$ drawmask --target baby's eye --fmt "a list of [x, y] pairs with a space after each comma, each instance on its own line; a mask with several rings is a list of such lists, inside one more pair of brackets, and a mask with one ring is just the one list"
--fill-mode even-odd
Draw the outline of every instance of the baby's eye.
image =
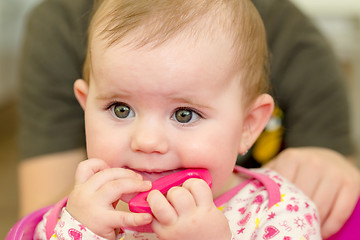
[[172, 118], [173, 119], [180, 123], [184, 124], [189, 123], [191, 123], [198, 120], [201, 116], [193, 110], [186, 108], [182, 108], [177, 110], [176, 110], [173, 115]]
[[122, 119], [127, 118], [134, 117], [135, 114], [134, 113], [132, 109], [127, 105], [123, 103], [117, 103], [112, 106], [112, 110], [114, 114], [117, 118], [121, 118]]

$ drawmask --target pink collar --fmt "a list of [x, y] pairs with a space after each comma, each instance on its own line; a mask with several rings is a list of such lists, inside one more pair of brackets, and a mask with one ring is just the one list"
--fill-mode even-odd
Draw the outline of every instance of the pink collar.
[[215, 205], [218, 207], [226, 203], [233, 197], [245, 186], [253, 179], [255, 179], [259, 181], [266, 189], [267, 190], [269, 199], [268, 208], [270, 208], [277, 203], [281, 201], [280, 189], [279, 188], [278, 184], [271, 179], [271, 178], [266, 175], [249, 170], [245, 168], [239, 166], [235, 166], [234, 171], [236, 173], [243, 174], [253, 178], [246, 181], [231, 189], [227, 192], [220, 196], [215, 199], [214, 200]]

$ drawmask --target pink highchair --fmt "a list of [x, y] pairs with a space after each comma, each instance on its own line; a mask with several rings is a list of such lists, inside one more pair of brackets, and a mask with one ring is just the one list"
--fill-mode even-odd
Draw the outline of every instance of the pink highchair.
[[[14, 225], [6, 236], [5, 240], [28, 240], [33, 239], [34, 231], [38, 223], [42, 220], [43, 215], [53, 206], [49, 206], [36, 211], [26, 216], [20, 220]], [[340, 231], [327, 240], [358, 240], [360, 236], [360, 200], [359, 200], [355, 209], [352, 215], [348, 220]]]
[[[6, 240], [28, 240], [33, 239], [34, 232], [38, 223], [42, 220], [43, 216], [53, 206], [49, 206], [38, 210], [24, 217], [15, 224], [10, 230], [5, 239]], [[164, 193], [173, 186], [178, 186], [186, 180], [190, 178], [199, 178], [204, 179], [211, 187], [211, 177], [207, 170], [203, 169], [189, 169], [176, 173], [160, 179], [152, 183], [154, 187]], [[360, 239], [360, 198], [352, 214], [340, 231], [327, 240], [353, 240]], [[151, 211], [146, 201], [146, 192], [144, 193], [140, 193], [129, 202], [129, 207], [135, 211], [151, 212]], [[54, 207], [56, 208], [64, 206], [61, 204]], [[55, 219], [54, 223], [50, 223], [54, 226], [57, 224]], [[65, 199], [61, 202], [66, 203], [66, 199]]]
[[37, 224], [42, 220], [43, 216], [52, 206], [48, 206], [48, 207], [43, 208], [33, 212], [30, 214], [26, 216], [21, 219], [11, 228], [6, 237], [5, 240], [32, 240]]

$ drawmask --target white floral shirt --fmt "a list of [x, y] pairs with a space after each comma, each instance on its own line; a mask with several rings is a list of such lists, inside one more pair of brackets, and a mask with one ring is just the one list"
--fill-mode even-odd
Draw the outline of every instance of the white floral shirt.
[[[257, 240], [314, 240], [321, 239], [319, 216], [315, 204], [296, 187], [273, 171], [264, 169], [256, 169], [248, 170], [240, 167], [236, 167], [235, 171], [248, 176], [249, 180], [236, 187], [213, 201], [228, 219], [231, 231], [233, 240], [244, 239]], [[45, 214], [43, 220], [37, 227], [34, 237], [35, 240], [47, 239], [47, 233], [51, 240], [57, 239], [64, 240], [98, 240], [103, 238], [95, 234], [76, 220], [62, 206], [57, 214], [58, 218], [55, 228], [49, 230], [48, 223], [50, 213]], [[155, 233], [151, 232], [150, 226], [146, 226], [143, 230], [133, 229], [122, 229], [122, 233], [118, 234], [117, 239], [132, 240], [147, 240], [158, 239]]]

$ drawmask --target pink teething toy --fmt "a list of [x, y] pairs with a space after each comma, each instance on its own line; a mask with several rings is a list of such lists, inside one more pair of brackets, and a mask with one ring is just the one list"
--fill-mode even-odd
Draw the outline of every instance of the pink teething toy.
[[153, 190], [159, 190], [163, 195], [171, 188], [175, 186], [179, 186], [187, 180], [191, 178], [198, 178], [203, 179], [211, 188], [212, 182], [210, 173], [205, 169], [187, 169], [182, 171], [168, 175], [157, 180], [152, 183], [152, 187], [150, 191], [139, 193], [133, 198], [129, 201], [129, 207], [130, 211], [140, 213], [152, 213], [150, 208], [146, 200], [149, 193]]

